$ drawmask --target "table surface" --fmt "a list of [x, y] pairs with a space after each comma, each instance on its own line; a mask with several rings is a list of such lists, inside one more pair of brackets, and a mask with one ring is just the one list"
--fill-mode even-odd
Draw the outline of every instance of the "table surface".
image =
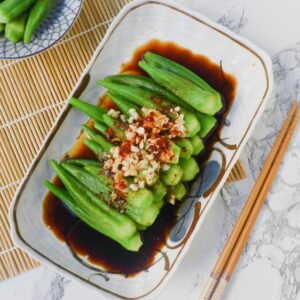
[[[247, 170], [248, 178], [223, 188], [208, 215], [202, 228], [175, 274], [157, 300], [180, 299], [190, 300], [198, 298], [204, 283], [228, 236], [264, 161], [292, 101], [299, 97], [300, 83], [300, 2], [296, 0], [283, 1], [276, 0], [176, 0], [181, 3], [204, 14], [235, 32], [247, 38], [270, 54], [273, 63], [275, 82], [274, 95], [270, 101], [250, 140], [244, 150], [241, 158]], [[247, 246], [242, 256], [224, 297], [225, 300], [266, 300], [289, 300], [300, 299], [300, 251], [300, 158], [300, 129], [299, 127], [281, 167], [277, 178], [269, 194]], [[0, 298], [6, 300], [77, 300], [81, 299], [98, 300], [107, 299], [108, 297], [60, 275], [46, 267], [41, 267], [0, 284]]]

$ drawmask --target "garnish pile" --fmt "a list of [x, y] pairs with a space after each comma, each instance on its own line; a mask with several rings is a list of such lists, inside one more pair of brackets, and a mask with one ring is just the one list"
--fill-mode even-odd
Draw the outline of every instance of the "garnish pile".
[[142, 244], [140, 232], [154, 223], [165, 201], [174, 204], [176, 200], [182, 200], [186, 193], [185, 183], [192, 181], [200, 171], [195, 158], [204, 148], [203, 140], [212, 130], [216, 124], [215, 114], [223, 108], [220, 94], [194, 73], [177, 63], [148, 51], [139, 65], [150, 77], [134, 75], [114, 75], [98, 81], [100, 85], [108, 89], [107, 95], [114, 103], [117, 108], [109, 110], [72, 98], [69, 103], [93, 119], [92, 126], [83, 125], [86, 146], [96, 154], [97, 160], [74, 158], [58, 163], [51, 160], [51, 164], [65, 188], [58, 187], [46, 180], [45, 186], [61, 200], [83, 221], [96, 230], [112, 239], [130, 251], [138, 251]]

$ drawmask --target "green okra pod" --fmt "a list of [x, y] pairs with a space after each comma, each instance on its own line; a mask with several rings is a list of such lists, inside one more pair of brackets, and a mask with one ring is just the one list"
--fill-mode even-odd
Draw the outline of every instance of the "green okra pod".
[[144, 88], [149, 90], [154, 93], [162, 96], [167, 100], [171, 101], [174, 104], [181, 106], [186, 109], [192, 111], [194, 111], [194, 109], [168, 90], [163, 87], [155, 82], [153, 79], [145, 76], [125, 74], [120, 74], [118, 75], [108, 76], [104, 79], [107, 81], [121, 84], [128, 85], [140, 88]]
[[201, 138], [197, 135], [195, 135], [195, 136], [191, 138], [191, 142], [193, 146], [193, 155], [197, 155], [201, 153], [204, 148], [204, 144]]
[[100, 167], [101, 165], [99, 161], [90, 159], [76, 158], [70, 158], [64, 161], [67, 163], [68, 163], [83, 167], [85, 166], [89, 166], [91, 165], [96, 167]]
[[87, 138], [85, 139], [83, 140], [85, 141], [83, 141], [86, 146], [95, 154], [96, 154], [97, 157], [102, 157], [103, 155], [104, 149], [96, 142]]
[[93, 141], [97, 143], [102, 147], [104, 151], [109, 152], [113, 145], [110, 143], [103, 137], [94, 132], [93, 130], [86, 125], [83, 125], [83, 129]]
[[201, 125], [201, 130], [200, 128], [199, 136], [200, 138], [204, 138], [215, 128], [217, 123], [217, 119], [213, 116], [212, 116], [198, 112], [197, 111], [196, 116], [199, 121]]
[[[129, 188], [127, 193], [126, 191], [126, 194], [125, 199], [130, 206], [140, 209], [145, 210], [149, 208], [153, 202], [154, 198], [153, 194], [150, 190], [146, 188], [142, 188], [137, 191], [134, 191]], [[109, 177], [105, 176], [102, 168], [100, 167], [89, 165], [91, 166], [85, 166], [84, 169], [88, 172], [96, 176], [99, 176], [108, 187], [112, 187], [113, 185], [113, 180]]]
[[193, 154], [194, 148], [192, 142], [187, 138], [181, 138], [176, 141], [177, 146], [179, 146], [181, 148], [180, 157], [186, 158], [190, 158]]
[[95, 120], [94, 125], [95, 129], [99, 131], [101, 133], [106, 136], [106, 131], [108, 128], [106, 125], [96, 121]]
[[105, 177], [105, 172], [103, 168], [98, 166], [90, 165], [85, 165], [84, 168], [86, 171], [95, 176], [99, 176], [103, 183], [112, 190], [113, 190], [113, 181], [110, 177], [106, 176]]
[[201, 127], [200, 123], [194, 113], [191, 112], [184, 109], [181, 109], [181, 111], [184, 115], [184, 125], [187, 130], [188, 134], [188, 137], [192, 137], [194, 136], [200, 131]]
[[6, 0], [1, 3], [0, 4], [0, 23], [4, 23], [6, 24], [12, 22], [21, 16], [33, 5], [36, 0]]
[[113, 232], [117, 238], [122, 239], [126, 239], [132, 237], [136, 231], [136, 227], [133, 221], [128, 217], [120, 213], [116, 210], [110, 207], [103, 201], [99, 201], [99, 197], [95, 194], [91, 192], [82, 184], [72, 176], [72, 175], [56, 162], [52, 160], [51, 164], [53, 168], [76, 203], [77, 205], [95, 220], [106, 230]]
[[180, 159], [179, 164], [180, 168], [184, 171], [183, 172], [181, 180], [185, 182], [187, 182], [193, 180], [200, 170], [198, 165], [194, 158], [190, 157], [192, 158], [187, 159], [183, 158]]
[[216, 93], [218, 92], [214, 89], [205, 81], [200, 77], [190, 70], [186, 68], [180, 64], [176, 63], [176, 62], [159, 55], [151, 52], [146, 52], [144, 56], [145, 59], [148, 63], [164, 69], [174, 73], [192, 82], [201, 88], [212, 92]]
[[182, 99], [191, 106], [198, 111], [211, 115], [213, 115], [221, 110], [223, 106], [220, 94], [218, 94], [202, 89], [190, 81], [176, 74], [171, 72], [164, 69], [161, 69], [149, 64], [144, 61], [140, 61], [139, 66], [144, 70], [158, 83], [162, 85], [169, 90]]
[[102, 86], [106, 88], [110, 91], [119, 95], [123, 97], [134, 104], [141, 106], [143, 106], [149, 108], [154, 108], [152, 109], [158, 108], [158, 104], [155, 104], [154, 100], [157, 99], [157, 94], [155, 94], [147, 90], [141, 88], [125, 85], [115, 83], [106, 81], [104, 80], [99, 80], [98, 83]]
[[114, 240], [120, 244], [128, 250], [133, 251], [138, 251], [142, 244], [142, 242], [139, 233], [135, 233], [133, 236], [128, 239], [121, 239], [116, 236], [110, 228], [103, 227], [100, 221], [94, 219], [88, 214], [78, 206], [67, 190], [58, 187], [48, 181], [44, 181], [44, 185], [48, 188], [50, 192], [64, 202], [65, 204], [74, 214], [88, 225], [97, 231], [105, 235]]
[[130, 111], [132, 109], [136, 109], [134, 110], [138, 111], [138, 107], [135, 105], [129, 102], [124, 98], [112, 92], [108, 92], [107, 95], [116, 105], [120, 110], [126, 117], [130, 117], [131, 116]]
[[[160, 109], [160, 105], [164, 106], [165, 105], [170, 105], [170, 102], [169, 102], [156, 93], [152, 92], [152, 91], [137, 87], [132, 86], [128, 86], [107, 81], [101, 80], [100, 79], [99, 84], [107, 88], [111, 91], [120, 95], [130, 102], [134, 102], [135, 104], [149, 108]], [[200, 129], [200, 124], [194, 114], [186, 110], [182, 109], [184, 116], [185, 122], [185, 126], [188, 131], [189, 136], [194, 136]], [[155, 103], [157, 99], [157, 103]]]
[[0, 34], [2, 34], [5, 30], [5, 24], [1, 23], [0, 24]]
[[163, 172], [161, 176], [161, 180], [162, 180], [164, 184], [168, 185], [173, 186], [177, 185], [180, 181], [182, 177], [183, 173], [183, 171], [179, 165], [177, 164], [175, 165], [171, 165], [169, 169], [168, 170]]
[[98, 106], [92, 105], [83, 101], [80, 100], [73, 97], [73, 98], [70, 99], [69, 104], [73, 106], [88, 116], [94, 120], [99, 122], [103, 122], [102, 117], [103, 114], [107, 113], [107, 110]]
[[181, 182], [178, 183], [178, 184], [173, 187], [173, 193], [175, 197], [175, 199], [180, 200], [184, 197], [186, 193], [186, 189], [183, 183]]
[[104, 114], [103, 117], [103, 122], [110, 128], [111, 128], [116, 136], [119, 137], [123, 138], [124, 137], [124, 133], [125, 127], [123, 126], [119, 126], [120, 122], [119, 122], [114, 118], [106, 114]]
[[100, 178], [100, 176], [95, 176], [84, 170], [84, 169], [69, 163], [62, 162], [61, 164], [64, 169], [65, 169], [71, 174], [79, 181], [88, 189], [94, 193], [99, 195], [105, 200], [109, 199], [108, 198], [105, 194], [109, 194], [112, 190], [110, 188], [106, 186]]
[[43, 22], [49, 14], [53, 7], [56, 1], [54, 0], [36, 0], [36, 1], [30, 11], [28, 18], [24, 35], [24, 42], [25, 44], [29, 44], [33, 34]]
[[27, 14], [23, 14], [23, 15], [6, 24], [5, 29], [5, 37], [10, 41], [14, 43], [18, 43], [18, 42], [22, 41], [24, 34], [26, 23], [27, 18]]

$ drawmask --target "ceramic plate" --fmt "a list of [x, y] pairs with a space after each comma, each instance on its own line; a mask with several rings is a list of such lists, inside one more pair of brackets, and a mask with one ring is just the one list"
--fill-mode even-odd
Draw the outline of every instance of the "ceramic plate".
[[3, 36], [0, 37], [0, 59], [19, 59], [23, 58], [28, 57], [46, 50], [52, 46], [66, 34], [73, 24], [78, 16], [80, 11], [83, 4], [83, 0], [58, 0], [57, 3], [47, 18], [42, 24], [34, 35], [32, 39], [30, 44], [26, 45], [22, 42], [15, 44], [9, 41]]
[[17, 245], [42, 262], [53, 266], [56, 270], [100, 291], [115, 296], [130, 299], [148, 298], [156, 296], [176, 269], [191, 243], [195, 234], [199, 234], [203, 222], [213, 202], [239, 156], [266, 104], [273, 85], [271, 63], [270, 59], [263, 51], [202, 15], [169, 1], [152, 1], [142, 0], [132, 2], [123, 9], [114, 21], [73, 91], [72, 95], [81, 91], [80, 98], [95, 104], [104, 90], [97, 85], [97, 80], [111, 74], [117, 73], [121, 64], [129, 60], [136, 48], [152, 39], [175, 42], [197, 53], [207, 56], [216, 63], [222, 61], [224, 70], [236, 77], [238, 83], [237, 94], [227, 117], [226, 126], [222, 129], [221, 137], [226, 143], [217, 143], [202, 176], [194, 184], [191, 193], [181, 211], [181, 217], [174, 227], [168, 240], [161, 253], [157, 254], [156, 263], [148, 269], [131, 278], [126, 278], [121, 275], [103, 273], [100, 269], [91, 267], [76, 260], [64, 243], [59, 242], [43, 223], [42, 216], [42, 201], [46, 191], [42, 184], [42, 178], [52, 178], [54, 174], [49, 164], [50, 157], [59, 160], [64, 153], [70, 149], [80, 131], [81, 124], [86, 122], [86, 116], [67, 105], [63, 110], [37, 156], [16, 196], [11, 208], [12, 237]]

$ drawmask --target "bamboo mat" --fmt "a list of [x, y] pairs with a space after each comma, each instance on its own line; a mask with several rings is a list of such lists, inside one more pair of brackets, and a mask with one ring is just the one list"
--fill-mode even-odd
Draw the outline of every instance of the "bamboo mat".
[[[48, 51], [31, 58], [20, 61], [0, 61], [0, 204], [0, 281], [7, 279], [27, 270], [37, 267], [39, 263], [13, 245], [10, 235], [8, 212], [10, 203], [18, 186], [22, 180], [30, 163], [37, 153], [59, 112], [64, 105], [68, 96], [104, 35], [114, 17], [129, 0], [85, 0], [85, 4], [77, 21], [67, 35], [52, 48]], [[245, 174], [242, 166], [239, 162], [229, 177], [229, 182], [244, 178]]]

